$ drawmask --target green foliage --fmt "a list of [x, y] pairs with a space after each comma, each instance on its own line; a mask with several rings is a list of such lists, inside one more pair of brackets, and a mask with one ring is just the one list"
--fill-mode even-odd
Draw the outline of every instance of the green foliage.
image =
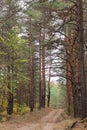
[[[0, 41], [2, 45], [0, 47], [2, 47], [1, 49], [0, 56], [2, 56], [2, 58], [0, 60], [2, 64], [0, 71], [0, 86], [1, 84], [0, 89], [0, 104], [1, 106], [3, 100], [3, 111], [7, 109], [7, 102], [5, 98], [3, 97], [8, 94], [7, 93], [9, 90], [15, 97], [15, 88], [16, 90], [19, 86], [20, 88], [20, 84], [23, 84], [29, 80], [24, 74], [23, 71], [23, 65], [27, 63], [28, 61], [25, 51], [26, 48], [25, 47], [27, 42], [28, 41], [23, 39], [18, 35], [19, 33], [19, 29], [17, 27], [13, 27], [11, 31], [10, 29], [10, 32], [7, 32], [5, 37], [1, 37], [0, 35]], [[11, 71], [10, 75], [7, 70], [8, 66], [11, 67], [13, 67], [13, 73], [11, 69]], [[8, 88], [8, 83], [10, 83], [10, 88]], [[10, 77], [10, 79], [8, 79], [8, 74]], [[5, 49], [2, 49], [3, 47]], [[9, 55], [9, 60], [8, 58]]]
[[4, 37], [3, 39], [0, 35], [0, 42], [4, 43]]
[[19, 104], [18, 103], [14, 103], [13, 110], [15, 115], [16, 114], [18, 113]]
[[33, 5], [34, 8], [40, 9], [42, 7], [48, 7], [52, 4], [51, 3], [47, 1], [42, 1], [44, 2], [38, 2]]
[[7, 115], [3, 116], [1, 113], [0, 117], [0, 121], [3, 122], [7, 121]]
[[[8, 105], [4, 103], [3, 106], [3, 108], [0, 108], [0, 121], [3, 122], [7, 120], [7, 115], [8, 117], [6, 109], [7, 106]], [[6, 106], [4, 106], [5, 104]]]
[[[13, 65], [15, 69], [15, 71], [16, 69], [18, 74], [20, 72], [22, 68], [21, 67], [22, 64], [27, 62], [28, 60], [25, 56], [25, 50], [24, 46], [26, 45], [27, 41], [28, 40], [25, 40], [18, 36], [18, 34], [19, 30], [15, 27], [9, 32], [8, 31], [5, 38], [0, 37], [0, 41], [2, 44], [4, 48], [4, 50], [0, 52], [0, 55], [4, 56], [2, 57], [6, 59], [7, 59], [8, 55], [10, 55], [10, 59], [9, 60], [5, 60], [4, 63], [4, 70], [5, 68], [5, 67]], [[12, 81], [12, 85], [15, 86], [15, 81]], [[4, 71], [1, 72], [4, 73], [4, 75], [6, 74], [4, 72]], [[3, 75], [3, 73], [2, 75], [1, 78]]]
[[[28, 112], [29, 112], [29, 107], [24, 103], [22, 103], [19, 107], [19, 104], [18, 103], [14, 103], [13, 111], [13, 115], [12, 116], [15, 114], [20, 115], [22, 115]], [[6, 109], [3, 109], [3, 111], [0, 110], [0, 121], [3, 122], [9, 119], [10, 118], [12, 117], [10, 116], [8, 116]], [[7, 108], [7, 103], [6, 106]]]
[[67, 2], [64, 1], [60, 2], [54, 2], [53, 4], [53, 8], [63, 9], [69, 7], [73, 6], [73, 3], [71, 2]]
[[[4, 112], [2, 111], [6, 110], [7, 106], [7, 99], [3, 98], [3, 94], [1, 98], [0, 96], [0, 112]], [[2, 102], [2, 97], [3, 99], [3, 105]], [[2, 103], [2, 107], [1, 105]]]
[[51, 86], [51, 100], [50, 105], [55, 108], [60, 108], [64, 106], [64, 100], [65, 96], [64, 98], [65, 92], [65, 88], [62, 88], [58, 86], [59, 87], [55, 87], [55, 84], [52, 88]]
[[24, 114], [28, 112], [29, 111], [29, 107], [24, 103], [23, 103], [19, 106], [18, 110], [19, 114], [23, 115]]
[[33, 9], [29, 10], [28, 9], [27, 14], [29, 17], [30, 15], [32, 19], [33, 18], [36, 20], [40, 19], [42, 15], [40, 11]]
[[[15, 30], [12, 30], [12, 32], [7, 32], [7, 34], [6, 38], [2, 40], [0, 38], [0, 40], [4, 45], [6, 49], [7, 52], [12, 54], [13, 56], [17, 55], [17, 53], [20, 54], [21, 50], [23, 53], [23, 50], [22, 45], [26, 43], [26, 41], [21, 39], [18, 35]], [[18, 52], [19, 52], [20, 53], [18, 53]]]

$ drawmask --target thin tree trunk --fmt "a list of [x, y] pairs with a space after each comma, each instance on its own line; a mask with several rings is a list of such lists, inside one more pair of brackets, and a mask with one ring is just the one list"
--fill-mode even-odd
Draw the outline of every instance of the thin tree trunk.
[[[72, 114], [73, 105], [72, 98], [72, 83], [71, 79], [72, 73], [72, 67], [71, 69], [72, 65], [72, 46], [73, 48], [72, 41], [71, 32], [71, 28], [69, 25], [67, 32], [68, 30], [68, 38], [67, 43], [68, 41], [68, 46], [66, 54], [66, 76], [67, 80], [66, 80], [67, 94], [68, 108], [68, 114]], [[70, 78], [67, 78], [68, 77]]]
[[49, 68], [49, 74], [48, 87], [48, 96], [47, 94], [48, 98], [47, 103], [48, 108], [50, 105], [50, 80], [51, 76], [50, 78], [51, 73], [50, 75], [51, 71], [51, 68]]
[[[42, 49], [41, 51], [41, 45], [39, 45], [39, 109], [41, 109], [42, 105], [42, 89], [41, 85], [42, 87], [41, 80], [41, 73], [42, 75], [41, 66], [41, 53]], [[40, 42], [39, 44], [41, 44]]]
[[30, 59], [29, 57], [30, 61], [30, 65], [29, 63], [30, 67], [29, 66], [30, 69], [30, 77], [29, 81], [30, 79], [29, 84], [29, 103], [30, 111], [33, 112], [34, 106], [34, 71], [33, 58], [33, 47], [31, 43], [30, 47], [31, 53], [30, 51], [31, 55], [30, 53]]
[[45, 104], [46, 90], [46, 85], [45, 82], [46, 84], [45, 79], [45, 48], [46, 47], [42, 46], [42, 107], [45, 108]]
[[13, 112], [13, 98], [12, 87], [10, 81], [11, 83], [11, 77], [10, 79], [11, 75], [11, 69], [9, 65], [8, 67], [8, 96], [7, 100], [8, 100], [7, 112], [10, 116]]

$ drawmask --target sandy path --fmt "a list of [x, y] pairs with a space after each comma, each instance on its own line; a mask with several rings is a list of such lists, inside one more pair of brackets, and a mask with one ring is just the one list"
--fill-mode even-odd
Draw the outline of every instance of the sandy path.
[[63, 112], [63, 110], [61, 109], [57, 110], [55, 110], [51, 111], [48, 115], [44, 117], [37, 123], [33, 123], [27, 124], [23, 127], [16, 129], [17, 130], [53, 130], [55, 125], [55, 123], [57, 123], [60, 117]]
[[[0, 130], [63, 130], [67, 128], [69, 128], [69, 126], [72, 126], [73, 122], [76, 122], [76, 119], [72, 118], [67, 118], [63, 110], [62, 109], [56, 110], [55, 109], [53, 110], [48, 114], [45, 116], [41, 118], [42, 119], [38, 121], [37, 119], [37, 121], [28, 123], [28, 120], [24, 119], [23, 120], [22, 122], [15, 122], [15, 120], [13, 120], [12, 122], [8, 122], [10, 121], [0, 123]], [[78, 121], [78, 123], [73, 130], [75, 129], [75, 130], [79, 129], [77, 130], [87, 130], [87, 125], [86, 121], [85, 123], [80, 122], [79, 118]]]
[[45, 116], [40, 120], [36, 122], [31, 123], [23, 122], [23, 124], [19, 123], [21, 124], [13, 123], [12, 123], [8, 125], [8, 123], [5, 123], [5, 125], [2, 123], [0, 126], [0, 130], [54, 130], [55, 124], [60, 121], [61, 115], [63, 112], [63, 110], [62, 109], [58, 109], [58, 110], [53, 109], [47, 116]]

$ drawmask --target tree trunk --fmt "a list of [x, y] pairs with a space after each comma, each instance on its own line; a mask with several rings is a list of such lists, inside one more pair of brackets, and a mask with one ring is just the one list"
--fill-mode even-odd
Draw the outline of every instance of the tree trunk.
[[45, 108], [45, 100], [46, 94], [46, 90], [45, 77], [45, 48], [46, 47], [42, 46], [42, 81], [41, 79], [42, 83], [42, 99], [41, 97], [42, 101], [42, 107]]
[[78, 79], [79, 80], [78, 85], [78, 89], [79, 99], [81, 103], [79, 104], [81, 104], [81, 108], [80, 115], [82, 117], [86, 117], [87, 115], [87, 101], [86, 86], [85, 78], [84, 63], [84, 47], [83, 32], [83, 4], [82, 0], [77, 0], [77, 16], [78, 30], [79, 30], [78, 33], [78, 37], [77, 42], [78, 48], [77, 52], [78, 56], [78, 62], [79, 66]]
[[30, 51], [31, 49], [30, 54], [30, 59], [29, 57], [30, 61], [30, 65], [29, 63], [30, 67], [29, 66], [30, 70], [29, 68], [30, 71], [30, 77], [29, 81], [30, 79], [29, 84], [29, 103], [30, 111], [32, 112], [34, 108], [34, 70], [33, 57], [33, 47], [31, 43], [30, 47]]
[[66, 80], [67, 78], [66, 83], [67, 91], [67, 95], [68, 107], [67, 105], [68, 109], [68, 114], [70, 114], [71, 116], [73, 108], [72, 94], [72, 79], [71, 81], [72, 73], [72, 47], [73, 49], [72, 41], [71, 30], [71, 26], [69, 26], [67, 30], [68, 32], [68, 38], [66, 42], [68, 42], [68, 46], [66, 52], [67, 50], [66, 55]]
[[11, 82], [11, 68], [12, 67], [8, 66], [8, 96], [7, 100], [8, 100], [7, 112], [10, 116], [13, 112], [13, 96]]
[[[41, 67], [41, 53], [42, 49], [41, 51], [41, 45], [39, 45], [39, 109], [41, 109], [42, 105], [42, 89], [41, 85], [42, 87], [41, 80], [41, 76], [42, 72]], [[40, 42], [39, 44], [41, 44]]]
[[49, 68], [49, 74], [48, 87], [48, 93], [47, 98], [48, 96], [47, 104], [48, 108], [50, 105], [50, 80], [51, 76], [50, 78], [51, 68]]

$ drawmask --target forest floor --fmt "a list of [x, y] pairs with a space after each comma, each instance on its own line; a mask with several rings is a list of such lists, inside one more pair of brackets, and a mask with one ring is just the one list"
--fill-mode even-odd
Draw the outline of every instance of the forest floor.
[[8, 121], [0, 123], [0, 130], [73, 130], [71, 129], [76, 130], [87, 130], [87, 119], [84, 120], [76, 119], [69, 117], [65, 114], [63, 109], [54, 109], [48, 110], [50, 109], [45, 109], [40, 111], [38, 112], [40, 113], [36, 112], [29, 114], [22, 115], [21, 118], [18, 116], [16, 114], [15, 118], [13, 114], [13, 118], [11, 117]]

